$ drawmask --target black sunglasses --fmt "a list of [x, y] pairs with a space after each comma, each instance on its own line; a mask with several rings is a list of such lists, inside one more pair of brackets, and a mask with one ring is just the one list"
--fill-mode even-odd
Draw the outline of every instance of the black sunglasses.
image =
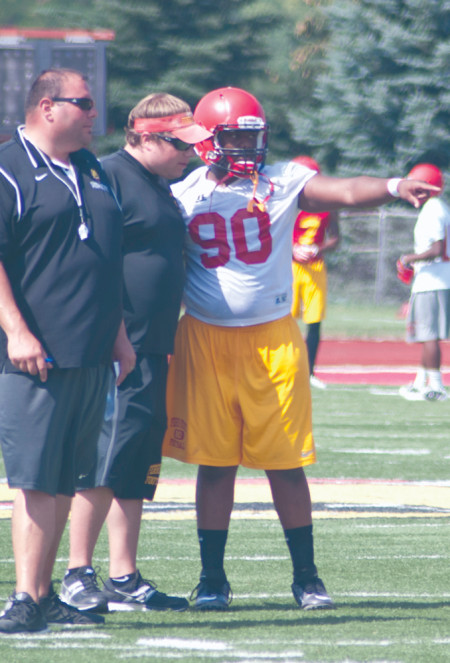
[[164, 135], [156, 133], [154, 135], [171, 144], [172, 144], [175, 149], [179, 151], [187, 151], [190, 147], [194, 147], [191, 143], [187, 143], [177, 138]]
[[82, 98], [72, 98], [54, 97], [51, 101], [58, 102], [67, 102], [72, 104], [78, 107], [83, 111], [90, 111], [94, 106], [94, 100], [86, 97]]

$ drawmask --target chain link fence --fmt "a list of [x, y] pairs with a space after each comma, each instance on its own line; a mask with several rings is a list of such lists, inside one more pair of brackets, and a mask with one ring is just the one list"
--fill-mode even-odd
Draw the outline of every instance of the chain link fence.
[[338, 303], [359, 303], [379, 305], [400, 303], [409, 298], [409, 288], [398, 280], [396, 274], [396, 261], [400, 254], [413, 251], [413, 233], [418, 214], [418, 210], [390, 207], [383, 207], [378, 209], [364, 210], [341, 211], [339, 215], [339, 224], [341, 240], [337, 249], [327, 254], [329, 302]]

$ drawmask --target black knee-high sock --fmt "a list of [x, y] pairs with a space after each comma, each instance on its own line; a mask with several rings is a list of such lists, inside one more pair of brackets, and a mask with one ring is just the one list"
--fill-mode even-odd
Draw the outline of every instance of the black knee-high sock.
[[321, 322], [313, 323], [307, 325], [307, 330], [306, 341], [308, 356], [310, 370], [310, 374], [313, 374], [316, 357], [320, 340], [320, 328]]
[[200, 551], [202, 566], [202, 576], [213, 577], [222, 580], [226, 579], [224, 568], [224, 559], [228, 530], [216, 530], [198, 529], [198, 536], [200, 547]]
[[290, 553], [293, 565], [293, 571], [294, 581], [302, 584], [305, 580], [309, 580], [317, 575], [317, 570], [314, 564], [313, 525], [284, 530], [285, 537]]

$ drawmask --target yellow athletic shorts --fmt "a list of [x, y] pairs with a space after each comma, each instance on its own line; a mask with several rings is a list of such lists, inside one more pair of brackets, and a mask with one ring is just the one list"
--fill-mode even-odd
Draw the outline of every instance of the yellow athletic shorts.
[[225, 327], [206, 324], [186, 314], [180, 321], [176, 336], [174, 353], [170, 361], [167, 394], [168, 427], [163, 444], [163, 455], [188, 463], [213, 466], [242, 466], [265, 470], [290, 469], [314, 463], [316, 459], [312, 430], [309, 372], [306, 348], [296, 321], [289, 315], [273, 322], [245, 327]]
[[303, 321], [308, 324], [319, 322], [325, 318], [327, 294], [327, 270], [325, 262], [321, 260], [302, 264], [293, 261], [293, 299], [291, 311], [294, 318], [299, 318], [301, 314]]

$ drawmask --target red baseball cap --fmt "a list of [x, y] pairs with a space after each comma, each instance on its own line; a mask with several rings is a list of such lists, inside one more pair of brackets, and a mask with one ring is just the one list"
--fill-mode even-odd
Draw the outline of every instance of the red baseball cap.
[[443, 175], [441, 171], [438, 167], [433, 164], [427, 163], [420, 163], [412, 168], [407, 177], [408, 179], [412, 179], [421, 180], [438, 187], [443, 189], [444, 180]]
[[153, 118], [135, 118], [133, 129], [139, 133], [147, 132], [152, 133], [158, 133], [167, 132], [172, 134], [177, 138], [187, 143], [195, 144], [204, 140], [214, 135], [202, 125], [198, 124], [191, 113], [184, 112], [177, 114], [163, 117]]

